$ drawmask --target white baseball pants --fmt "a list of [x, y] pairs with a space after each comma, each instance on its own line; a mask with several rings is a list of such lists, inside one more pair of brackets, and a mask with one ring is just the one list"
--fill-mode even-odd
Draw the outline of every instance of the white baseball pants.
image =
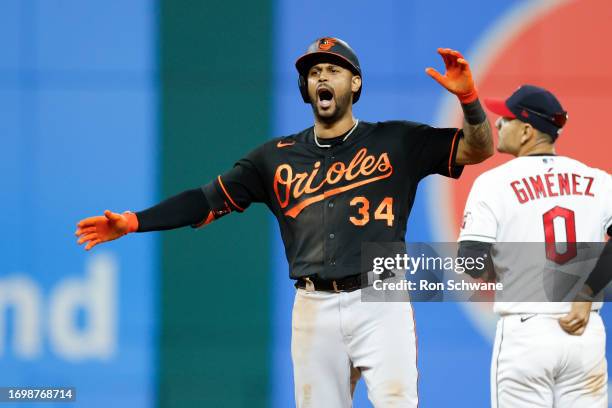
[[353, 375], [359, 370], [366, 383], [369, 398], [375, 408], [416, 408], [418, 404], [417, 383], [418, 378], [416, 334], [412, 307], [409, 302], [361, 302], [361, 291], [335, 293], [298, 289], [293, 307], [291, 352], [293, 361], [296, 404], [298, 408], [349, 408], [352, 404], [351, 380], [356, 381], [358, 377]]
[[569, 335], [560, 328], [558, 321], [562, 314], [510, 315], [501, 317], [498, 323], [491, 370], [491, 406], [495, 408], [607, 408], [607, 390], [608, 382], [605, 352], [606, 334], [602, 320], [597, 312], [591, 312], [590, 319], [585, 332], [580, 336]]

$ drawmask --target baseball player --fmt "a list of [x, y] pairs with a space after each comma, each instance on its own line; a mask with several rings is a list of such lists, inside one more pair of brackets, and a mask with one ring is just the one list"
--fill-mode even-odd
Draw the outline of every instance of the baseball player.
[[466, 118], [463, 129], [442, 129], [408, 121], [368, 122], [353, 117], [352, 105], [359, 100], [362, 89], [362, 71], [356, 54], [347, 43], [337, 38], [325, 37], [316, 40], [296, 62], [301, 97], [313, 109], [314, 125], [297, 133], [272, 140], [250, 152], [231, 169], [202, 187], [183, 192], [141, 212], [120, 214], [107, 211], [101, 216], [84, 219], [78, 223], [78, 242], [88, 250], [100, 243], [118, 238], [128, 233], [162, 230], [187, 226], [201, 227], [232, 212], [243, 212], [254, 202], [265, 203], [276, 217], [279, 224], [292, 279], [296, 281], [297, 289], [293, 311], [292, 346], [296, 402], [298, 407], [351, 407], [351, 374], [360, 373], [366, 381], [369, 397], [376, 407], [417, 407], [417, 390], [416, 337], [411, 305], [407, 303], [361, 303], [360, 289], [368, 283], [360, 273], [361, 243], [371, 241], [404, 241], [407, 220], [419, 181], [431, 173], [458, 178], [464, 165], [480, 162], [493, 154], [491, 129], [477, 96], [469, 65], [459, 52], [449, 49], [438, 49], [447, 67], [444, 75], [429, 67], [426, 72], [459, 99]]
[[[517, 282], [531, 273], [530, 269], [535, 264], [533, 248], [541, 252], [556, 280], [577, 256], [576, 243], [602, 242], [605, 234], [612, 235], [612, 179], [606, 172], [592, 168], [576, 160], [555, 154], [554, 144], [567, 120], [567, 113], [553, 94], [539, 86], [523, 85], [506, 100], [485, 99], [487, 108], [501, 117], [495, 122], [499, 133], [498, 151], [511, 154], [516, 158], [479, 176], [474, 183], [466, 204], [460, 238], [460, 256], [476, 256], [491, 255], [498, 281]], [[607, 407], [607, 371], [605, 353], [605, 330], [599, 312], [603, 302], [591, 301], [609, 281], [611, 247], [609, 241], [578, 296], [561, 301], [543, 295], [530, 301], [496, 301], [494, 310], [501, 316], [498, 323], [491, 368], [491, 407], [506, 408], [529, 407], [586, 408]], [[523, 288], [528, 291], [543, 285], [544, 279], [531, 279]], [[509, 243], [542, 243], [518, 246]]]

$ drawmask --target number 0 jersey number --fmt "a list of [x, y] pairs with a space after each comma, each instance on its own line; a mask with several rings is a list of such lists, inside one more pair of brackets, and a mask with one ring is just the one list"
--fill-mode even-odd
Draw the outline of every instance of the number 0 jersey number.
[[[360, 196], [356, 196], [349, 202], [350, 206], [355, 206], [357, 209], [357, 216], [353, 216], [349, 217], [350, 222], [357, 226], [365, 226], [370, 220], [370, 215], [369, 211], [370, 207], [370, 202], [366, 197]], [[374, 220], [385, 220], [388, 227], [393, 225], [394, 218], [393, 211], [393, 197], [385, 197], [378, 206], [374, 212]]]
[[[543, 214], [543, 221], [545, 237], [546, 258], [558, 264], [564, 264], [575, 257], [577, 255], [575, 217], [574, 211], [563, 207], [556, 206], [549, 210]], [[558, 241], [557, 232], [554, 225], [555, 219], [561, 219], [565, 230], [565, 238], [566, 248], [564, 252], [559, 252], [557, 246]]]

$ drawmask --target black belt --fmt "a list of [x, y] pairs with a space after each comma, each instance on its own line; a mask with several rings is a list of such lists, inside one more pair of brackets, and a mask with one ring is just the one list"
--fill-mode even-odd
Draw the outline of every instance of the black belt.
[[[316, 291], [337, 292], [351, 292], [368, 286], [367, 273], [362, 275], [353, 275], [333, 280], [323, 279], [315, 275], [298, 278], [294, 286], [299, 289], [306, 289], [308, 281], [312, 282]], [[395, 274], [389, 271], [385, 271], [379, 275], [376, 275], [376, 280], [383, 280], [395, 276]]]

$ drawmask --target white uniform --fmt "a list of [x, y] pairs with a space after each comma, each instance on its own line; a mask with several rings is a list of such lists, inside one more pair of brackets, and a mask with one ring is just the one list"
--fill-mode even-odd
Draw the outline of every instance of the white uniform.
[[[545, 302], [545, 282], [542, 278], [542, 269], [553, 263], [559, 269], [570, 268], [573, 254], [566, 242], [602, 242], [607, 229], [612, 225], [612, 179], [606, 172], [591, 168], [573, 159], [557, 156], [522, 156], [484, 173], [476, 179], [467, 201], [459, 241], [477, 241], [495, 243], [492, 255], [498, 279], [507, 282], [527, 281], [522, 292], [531, 291], [533, 302], [518, 302], [516, 297], [496, 298], [495, 311], [501, 315], [498, 325], [491, 371], [492, 406], [502, 408], [513, 407], [607, 407], [607, 371], [605, 355], [605, 331], [598, 311], [602, 306], [601, 302], [594, 302], [589, 323], [583, 336], [572, 336], [563, 331], [557, 319], [570, 311], [572, 297], [563, 302]], [[582, 265], [582, 269], [593, 268], [596, 258]], [[541, 248], [542, 256], [537, 259], [530, 252]], [[545, 243], [552, 244], [552, 253], [545, 249]], [[506, 244], [504, 243], [541, 243], [537, 244]], [[556, 247], [554, 243], [565, 243]]]

